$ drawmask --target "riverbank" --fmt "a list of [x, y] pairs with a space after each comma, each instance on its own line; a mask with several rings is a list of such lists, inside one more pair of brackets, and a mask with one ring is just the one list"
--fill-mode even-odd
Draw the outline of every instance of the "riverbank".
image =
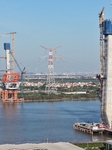
[[[89, 100], [94, 99], [92, 100], [98, 99], [98, 95], [96, 93], [84, 94], [69, 94], [59, 93], [55, 94], [53, 93], [49, 94], [42, 92], [44, 93], [32, 93], [28, 92], [30, 93], [24, 93], [24, 99], [27, 103], [29, 101], [33, 102], [37, 101], [35, 102], [40, 101], [63, 101], [68, 100], [66, 101], [71, 100]], [[18, 96], [21, 97], [21, 95]]]
[[32, 100], [24, 100], [24, 102], [53, 102], [66, 101], [78, 101], [83, 100], [81, 101], [90, 100], [98, 100], [98, 98], [93, 98], [95, 99], [91, 98], [84, 98], [76, 99], [72, 99], [68, 98], [70, 99], [66, 98], [62, 98], [64, 99], [46, 99]]
[[[86, 98], [72, 99], [68, 98], [65, 98], [61, 99], [32, 99], [28, 100], [30, 99], [25, 99], [24, 102], [54, 102], [67, 101], [86, 101], [89, 100], [87, 101], [92, 100], [98, 100], [98, 98], [93, 98], [95, 99], [91, 98]], [[0, 100], [1, 103], [3, 101], [1, 100]]]

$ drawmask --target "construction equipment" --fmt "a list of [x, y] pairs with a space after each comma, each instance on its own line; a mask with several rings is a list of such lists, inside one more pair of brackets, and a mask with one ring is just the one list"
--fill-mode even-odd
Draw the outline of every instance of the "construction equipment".
[[20, 88], [21, 94], [21, 98], [23, 98], [23, 74], [26, 74], [25, 68], [24, 66], [23, 70], [21, 69], [19, 65], [12, 52], [10, 52], [11, 55], [14, 60], [14, 61], [19, 69], [21, 73], [21, 81]]
[[99, 14], [99, 18], [100, 36], [100, 75], [97, 75], [98, 80], [99, 79], [101, 86], [101, 91], [100, 89], [101, 94], [101, 98], [100, 113], [101, 122], [102, 122], [106, 124], [112, 129], [112, 83], [111, 85], [112, 81], [112, 20], [111, 18], [107, 19], [104, 19], [104, 6]]
[[[20, 74], [16, 72], [11, 72], [10, 59], [10, 54], [12, 54], [12, 52], [10, 52], [10, 43], [4, 43], [5, 54], [6, 60], [6, 72], [3, 74], [2, 79], [2, 87], [1, 94], [1, 98], [3, 102], [24, 102], [24, 99], [22, 95], [22, 98], [19, 99], [18, 96], [18, 90], [21, 83], [20, 81], [19, 83], [19, 80]], [[22, 72], [21, 74], [23, 74]]]
[[[16, 32], [9, 32], [11, 33], [7, 33], [6, 35], [10, 35], [8, 34], [12, 35], [12, 39], [11, 50], [14, 57], [14, 34], [18, 33]], [[12, 61], [12, 65], [11, 68], [12, 66], [11, 71], [14, 72], [14, 58], [12, 57], [11, 63]]]
[[105, 7], [104, 6], [99, 14], [99, 21], [100, 35], [100, 73], [102, 76], [103, 68], [102, 60], [103, 52], [103, 43], [102, 45], [103, 41], [103, 28], [102, 24], [104, 20], [104, 11]]

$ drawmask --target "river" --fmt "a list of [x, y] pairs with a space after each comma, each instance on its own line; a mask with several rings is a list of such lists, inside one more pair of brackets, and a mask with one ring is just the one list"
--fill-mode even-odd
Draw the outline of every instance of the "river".
[[77, 101], [69, 101], [47, 102], [37, 102], [15, 103], [12, 104], [8, 103], [0, 103], [0, 144], [7, 144], [7, 143], [11, 144], [16, 143], [14, 144], [23, 143], [30, 143], [51, 142], [57, 142], [61, 141], [66, 142], [85, 142], [103, 140], [105, 140], [111, 138], [106, 136], [100, 135], [93, 135], [93, 136], [89, 134], [80, 132], [73, 129], [73, 124], [78, 121], [81, 122], [88, 122], [86, 121], [95, 122], [99, 122], [100, 118], [100, 101], [98, 100], [79, 100]]

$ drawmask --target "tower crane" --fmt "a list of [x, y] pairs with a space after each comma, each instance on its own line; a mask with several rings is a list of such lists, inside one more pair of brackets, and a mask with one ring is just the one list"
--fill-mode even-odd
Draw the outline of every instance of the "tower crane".
[[97, 73], [96, 77], [96, 79], [97, 77], [100, 82], [100, 90], [102, 96], [103, 81], [102, 79], [103, 75], [103, 59], [102, 61], [103, 57], [103, 24], [102, 26], [104, 19], [104, 11], [105, 7], [104, 6], [99, 14], [99, 21], [100, 35], [100, 74], [98, 75]]
[[[7, 35], [11, 34], [12, 36], [12, 45], [11, 43], [12, 46], [11, 47], [12, 53], [14, 57], [14, 34], [18, 33], [16, 32], [9, 32], [11, 33], [6, 33], [6, 35]], [[14, 71], [14, 58], [12, 56], [12, 61], [11, 59], [12, 64], [12, 68], [11, 69], [13, 73]]]

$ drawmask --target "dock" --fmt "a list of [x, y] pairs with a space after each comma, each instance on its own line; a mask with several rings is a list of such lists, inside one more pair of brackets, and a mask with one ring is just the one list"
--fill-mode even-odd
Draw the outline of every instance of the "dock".
[[88, 133], [93, 135], [94, 133], [101, 134], [106, 134], [104, 133], [108, 134], [112, 134], [112, 129], [110, 129], [107, 125], [99, 123], [87, 123], [83, 122], [81, 123], [77, 123], [73, 124], [73, 129], [78, 130], [83, 132]]

